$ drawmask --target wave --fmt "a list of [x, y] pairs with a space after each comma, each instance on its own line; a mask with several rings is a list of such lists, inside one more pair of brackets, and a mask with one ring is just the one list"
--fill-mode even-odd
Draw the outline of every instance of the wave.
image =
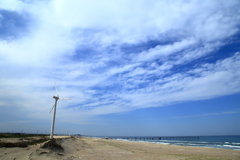
[[196, 139], [186, 138], [179, 139], [179, 137], [176, 137], [174, 140], [174, 137], [163, 137], [166, 138], [170, 138], [168, 139], [160, 139], [160, 138], [156, 136], [156, 137], [110, 137], [110, 139], [113, 138], [112, 139], [124, 141], [132, 141], [150, 143], [164, 144], [171, 145], [190, 146], [196, 147], [215, 148], [228, 149], [235, 150], [239, 150], [240, 148], [240, 136], [200, 136], [200, 137]]
[[240, 146], [228, 145], [224, 145], [222, 146], [229, 147], [240, 148]]

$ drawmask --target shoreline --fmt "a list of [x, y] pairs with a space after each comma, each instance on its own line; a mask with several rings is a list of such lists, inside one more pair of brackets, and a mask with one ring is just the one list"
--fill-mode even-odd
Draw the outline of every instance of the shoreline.
[[150, 160], [161, 159], [175, 160], [184, 159], [219, 159], [226, 160], [224, 159], [240, 160], [240, 151], [238, 150], [221, 149], [211, 148], [198, 147], [186, 146], [181, 146], [165, 144], [148, 143], [144, 142], [126, 141], [107, 139], [84, 137], [67, 137], [63, 138], [65, 139], [59, 138], [59, 143], [65, 150], [57, 150], [46, 148], [41, 148], [41, 144], [31, 145], [26, 148], [12, 147], [14, 148], [6, 148], [4, 147], [0, 148], [0, 160], [11, 159], [15, 158], [20, 160], [31, 159], [33, 160], [44, 159], [48, 160], [53, 159], [73, 159], [85, 159], [92, 160], [99, 159], [97, 160], [117, 159], [115, 160], [134, 159]]
[[142, 141], [135, 141], [127, 140], [115, 139], [111, 139], [114, 140], [120, 141], [133, 142], [140, 142], [145, 143], [160, 144], [166, 145], [177, 146], [181, 146], [192, 147], [207, 148], [218, 149], [222, 149], [233, 150], [240, 151], [240, 149], [236, 149], [228, 148], [215, 147], [201, 146], [195, 146], [185, 145], [181, 145], [173, 144], [165, 142], [156, 142]]
[[[158, 136], [146, 137], [141, 136], [133, 137], [129, 136], [131, 137], [124, 136], [126, 137], [117, 137], [111, 136], [113, 137], [107, 137], [110, 139], [124, 141], [137, 142], [152, 143], [161, 144], [165, 144], [181, 146], [201, 147], [206, 148], [226, 149], [233, 150], [240, 150], [240, 137], [239, 135], [233, 136], [186, 136], [181, 137], [177, 136], [173, 137], [161, 137], [159, 138]], [[103, 138], [98, 136], [94, 138]], [[233, 139], [232, 137], [233, 137], [235, 138]]]

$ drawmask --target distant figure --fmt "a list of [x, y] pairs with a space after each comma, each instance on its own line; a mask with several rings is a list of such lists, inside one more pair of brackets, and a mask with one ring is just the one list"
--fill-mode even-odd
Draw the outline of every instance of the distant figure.
[[108, 137], [103, 138], [106, 139], [108, 139]]

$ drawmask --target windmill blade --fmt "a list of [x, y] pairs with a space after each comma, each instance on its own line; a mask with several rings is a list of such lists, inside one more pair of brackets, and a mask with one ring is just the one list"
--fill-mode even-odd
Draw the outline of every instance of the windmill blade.
[[58, 99], [67, 100], [73, 100], [70, 98], [60, 98]]
[[56, 83], [55, 81], [54, 84], [56, 91], [57, 96], [59, 97], [57, 88]]
[[49, 113], [50, 114], [55, 106], [55, 103]]

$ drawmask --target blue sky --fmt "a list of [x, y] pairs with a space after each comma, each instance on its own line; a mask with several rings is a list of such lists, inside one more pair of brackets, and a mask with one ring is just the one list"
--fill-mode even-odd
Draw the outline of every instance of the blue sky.
[[240, 2], [236, 0], [220, 0], [208, 1], [176, 0], [172, 1], [152, 0], [131, 1], [127, 0], [103, 1], [92, 0], [88, 1], [46, 0], [39, 1], [15, 0], [0, 0], [0, 132], [33, 132], [46, 133], [50, 132], [52, 114], [48, 114], [54, 102], [52, 97], [55, 93], [54, 83], [56, 81], [60, 97], [72, 98], [71, 102], [63, 99], [58, 102], [55, 133], [75, 133], [107, 136], [114, 135], [164, 136], [181, 135], [240, 135], [240, 113], [240, 34], [239, 30], [240, 22]]

